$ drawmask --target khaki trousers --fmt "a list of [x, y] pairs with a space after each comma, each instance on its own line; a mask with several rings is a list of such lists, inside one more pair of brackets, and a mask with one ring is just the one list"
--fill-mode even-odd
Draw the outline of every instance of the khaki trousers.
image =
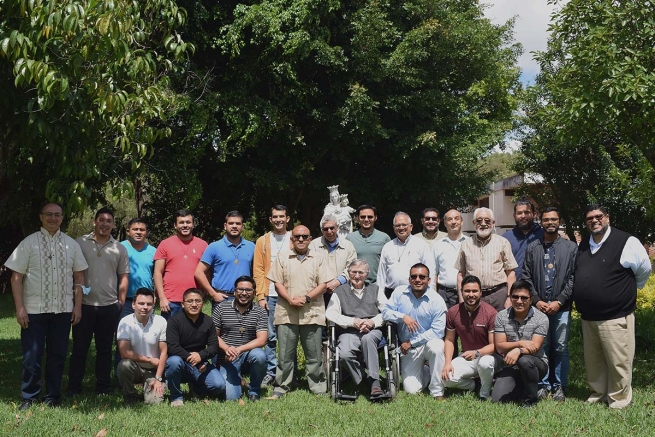
[[602, 321], [582, 321], [583, 338], [585, 367], [591, 392], [587, 402], [607, 402], [610, 408], [623, 408], [630, 404], [632, 397], [632, 368], [635, 351], [635, 323], [634, 312], [625, 317]]

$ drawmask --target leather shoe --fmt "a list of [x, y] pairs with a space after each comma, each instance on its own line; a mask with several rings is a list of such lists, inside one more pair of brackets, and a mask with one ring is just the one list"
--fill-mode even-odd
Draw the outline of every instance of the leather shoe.
[[249, 401], [253, 401], [254, 402], [260, 400], [260, 396], [256, 394], [253, 394], [248, 396]]
[[443, 396], [434, 396], [434, 399], [438, 401], [446, 401], [446, 398]]
[[44, 403], [45, 405], [50, 407], [55, 408], [60, 406], [60, 401], [57, 399], [50, 398], [46, 398], [44, 401]]
[[371, 390], [370, 396], [373, 398], [381, 396], [385, 393], [384, 392], [381, 388], [382, 387], [373, 387]]

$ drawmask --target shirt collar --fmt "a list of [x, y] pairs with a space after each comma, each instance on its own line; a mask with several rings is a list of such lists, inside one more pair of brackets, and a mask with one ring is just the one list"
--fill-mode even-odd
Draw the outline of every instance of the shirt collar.
[[439, 231], [437, 230], [434, 236], [435, 237], [430, 238], [425, 230], [422, 230], [422, 236], [427, 240], [433, 240], [437, 239], [438, 235], [439, 235]]
[[[508, 315], [510, 318], [515, 320], [518, 322], [515, 317], [514, 307], [509, 307], [508, 310]], [[534, 315], [534, 307], [531, 306], [526, 317], [523, 322], [524, 322], [529, 319]]]
[[238, 245], [236, 245], [232, 243], [224, 236], [222, 239], [223, 239], [225, 244], [229, 247], [230, 246], [237, 248], [241, 247], [243, 244], [243, 238], [241, 237]]
[[[235, 304], [236, 303], [236, 299], [232, 299], [231, 301], [231, 305], [234, 310], [237, 311], [238, 311], [238, 309]], [[254, 301], [250, 303], [250, 305], [246, 308], [246, 312], [245, 310], [244, 314], [249, 312], [251, 311], [253, 307]]]
[[61, 232], [59, 228], [55, 234], [51, 236], [50, 234], [45, 228], [41, 227], [40, 230], [43, 235], [47, 237], [50, 237], [55, 238], [59, 236]]
[[610, 234], [611, 230], [611, 226], [608, 226], [608, 228], [604, 235], [602, 239], [599, 243], [595, 243], [593, 239], [593, 235], [590, 235], [589, 240], [590, 250], [594, 250], [598, 248], [606, 241]]

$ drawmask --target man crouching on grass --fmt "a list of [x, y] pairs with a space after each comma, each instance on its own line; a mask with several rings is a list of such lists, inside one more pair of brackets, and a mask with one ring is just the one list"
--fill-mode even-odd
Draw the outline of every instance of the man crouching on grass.
[[121, 359], [117, 367], [117, 378], [121, 387], [126, 404], [133, 404], [139, 401], [139, 396], [135, 387], [135, 383], [144, 383], [144, 398], [146, 404], [158, 404], [163, 401], [166, 386], [163, 382], [163, 377], [167, 356], [166, 332], [167, 326], [166, 320], [161, 316], [153, 314], [155, 295], [153, 290], [146, 288], [138, 288], [135, 293], [131, 303], [134, 313], [126, 316], [119, 322], [117, 333], [117, 343]]

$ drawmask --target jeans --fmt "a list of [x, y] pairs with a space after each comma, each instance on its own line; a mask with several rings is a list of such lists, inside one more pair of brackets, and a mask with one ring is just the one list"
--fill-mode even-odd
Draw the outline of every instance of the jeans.
[[570, 311], [561, 311], [553, 315], [548, 316], [549, 320], [549, 331], [548, 335], [544, 341], [543, 348], [549, 360], [549, 369], [539, 385], [546, 388], [550, 391], [552, 382], [552, 388], [556, 389], [559, 387], [566, 388], [568, 383], [569, 365], [569, 358], [568, 343], [570, 334], [571, 316]]
[[23, 354], [23, 365], [21, 387], [21, 395], [23, 399], [35, 399], [41, 391], [41, 369], [44, 352], [47, 350], [45, 375], [46, 385], [46, 394], [44, 399], [59, 400], [65, 362], [68, 350], [68, 341], [71, 325], [71, 313], [28, 314], [29, 321], [28, 328], [21, 329], [21, 343]]
[[226, 387], [224, 378], [214, 365], [207, 363], [205, 371], [201, 373], [197, 367], [190, 364], [178, 356], [169, 356], [166, 362], [165, 373], [170, 393], [170, 401], [183, 400], [183, 394], [180, 387], [181, 383], [186, 383], [193, 384], [194, 392], [198, 394], [206, 394], [212, 397], [221, 398], [225, 397]]
[[73, 348], [69, 368], [69, 392], [73, 394], [82, 393], [82, 382], [85, 374], [87, 357], [92, 338], [95, 337], [96, 359], [95, 363], [96, 393], [107, 393], [111, 391], [112, 348], [118, 323], [118, 318], [121, 310], [120, 302], [106, 306], [98, 306], [82, 305], [82, 317], [80, 322], [73, 327]]
[[528, 404], [534, 404], [538, 402], [538, 383], [546, 373], [548, 366], [543, 360], [532, 355], [523, 355], [518, 360], [516, 365], [503, 368], [498, 375], [491, 395], [493, 402], [506, 402], [520, 400]]
[[277, 365], [276, 352], [277, 342], [276, 327], [274, 324], [274, 315], [278, 297], [276, 296], [267, 296], [267, 302], [269, 311], [268, 316], [268, 338], [264, 350], [266, 354], [267, 374], [274, 377], [275, 375]]
[[181, 302], [169, 302], [169, 304], [170, 312], [165, 312], [161, 311], [161, 316], [168, 320], [169, 318], [177, 313], [182, 311], [182, 307]]
[[241, 381], [241, 377], [243, 373], [250, 373], [250, 382], [248, 385], [248, 396], [259, 395], [262, 381], [266, 373], [266, 354], [262, 348], [256, 348], [243, 353], [235, 360], [231, 362], [224, 361], [219, 369], [221, 374], [225, 380], [226, 386], [226, 400], [235, 400], [240, 398], [242, 394]]

